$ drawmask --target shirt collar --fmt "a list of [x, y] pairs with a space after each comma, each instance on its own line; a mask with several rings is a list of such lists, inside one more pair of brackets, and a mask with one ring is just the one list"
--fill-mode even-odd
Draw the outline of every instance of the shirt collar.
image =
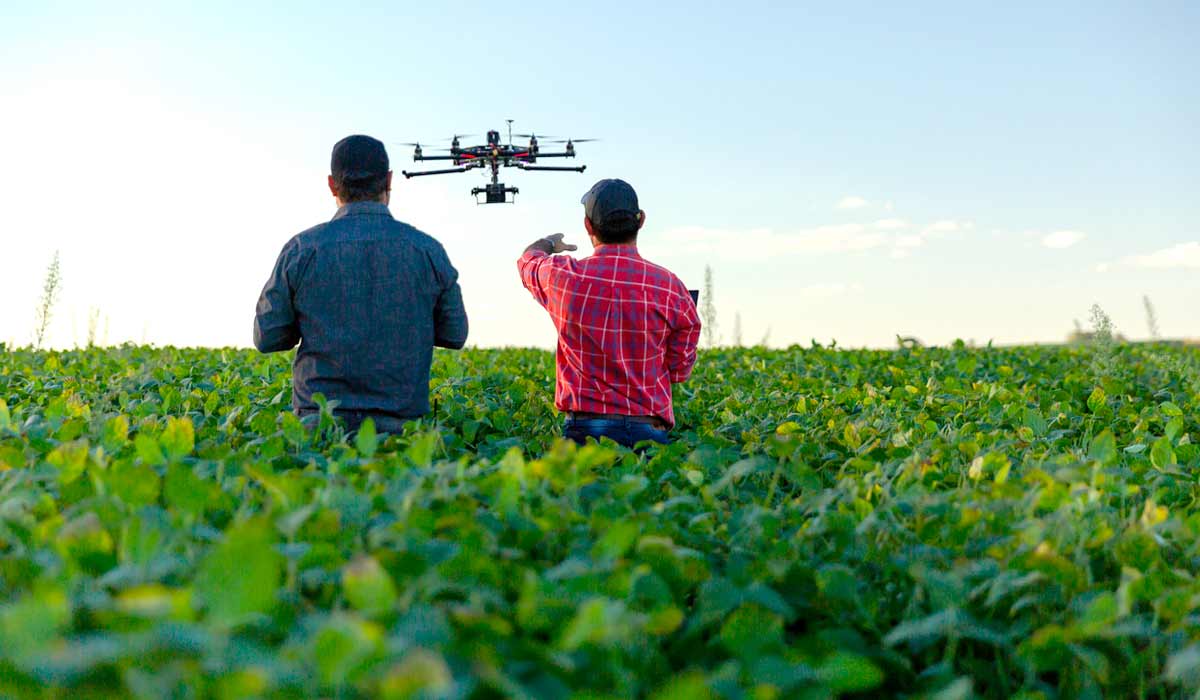
[[594, 255], [599, 256], [615, 256], [620, 255], [630, 257], [640, 257], [636, 244], [628, 243], [623, 244], [602, 244], [595, 247], [594, 251]]
[[377, 201], [361, 201], [348, 203], [340, 207], [331, 220], [335, 220], [349, 216], [376, 215], [384, 215], [391, 217], [390, 211], [386, 205]]

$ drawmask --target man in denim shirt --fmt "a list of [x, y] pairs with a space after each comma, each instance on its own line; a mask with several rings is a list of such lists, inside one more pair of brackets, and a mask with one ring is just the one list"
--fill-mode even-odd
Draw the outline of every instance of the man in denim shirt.
[[298, 234], [286, 243], [258, 301], [254, 329], [254, 345], [262, 352], [285, 351], [300, 343], [294, 362], [292, 407], [302, 418], [318, 412], [312, 396], [319, 391], [336, 404], [335, 413], [354, 431], [370, 416], [380, 432], [398, 432], [405, 422], [429, 412], [429, 380], [433, 346], [460, 350], [466, 342], [468, 326], [456, 272], [441, 244], [421, 231], [394, 219], [388, 210], [392, 177], [384, 144], [368, 136], [354, 135], [334, 145], [328, 184], [339, 208], [331, 220]]

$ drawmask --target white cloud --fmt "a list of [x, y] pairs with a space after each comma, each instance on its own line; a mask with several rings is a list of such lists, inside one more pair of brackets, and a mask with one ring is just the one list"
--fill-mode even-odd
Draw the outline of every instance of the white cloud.
[[1100, 263], [1095, 266], [1095, 272], [1102, 274], [1107, 273], [1111, 269], [1111, 265], [1108, 263]]
[[881, 230], [897, 230], [909, 228], [909, 224], [906, 220], [897, 218], [879, 219], [874, 224], [874, 228]]
[[926, 226], [915, 232], [902, 232], [912, 228], [906, 220], [900, 219], [884, 219], [878, 221], [874, 224], [875, 228], [894, 232], [890, 240], [893, 258], [900, 259], [908, 257], [914, 249], [922, 247], [930, 240], [946, 237], [953, 234], [973, 229], [975, 225], [970, 221], [941, 220]]
[[1136, 267], [1154, 269], [1200, 269], [1200, 241], [1189, 241], [1145, 254], [1126, 257], [1121, 261], [1125, 264]]
[[924, 228], [922, 234], [928, 236], [943, 235], [961, 232], [972, 229], [974, 226], [973, 222], [968, 221], [946, 220], [940, 220]]
[[1044, 247], [1054, 249], [1063, 249], [1071, 247], [1082, 241], [1087, 236], [1084, 233], [1072, 230], [1060, 230], [1048, 234], [1041, 238], [1041, 243]]
[[866, 206], [870, 203], [866, 199], [856, 196], [845, 196], [837, 203], [836, 208], [845, 210], [858, 209]]
[[836, 224], [783, 232], [764, 227], [742, 230], [689, 226], [678, 227], [662, 232], [660, 240], [683, 253], [746, 261], [757, 261], [788, 255], [849, 253], [880, 249], [889, 251], [894, 259], [904, 258], [931, 241], [974, 229], [971, 221], [941, 220], [923, 227], [916, 227], [904, 218], [877, 219], [873, 224]]

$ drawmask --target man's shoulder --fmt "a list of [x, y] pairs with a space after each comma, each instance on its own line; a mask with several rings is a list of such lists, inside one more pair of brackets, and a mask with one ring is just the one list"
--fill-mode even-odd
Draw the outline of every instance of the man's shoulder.
[[298, 233], [290, 239], [289, 244], [302, 244], [314, 241], [320, 238], [321, 234], [328, 228], [330, 222], [322, 222], [302, 231]]
[[687, 295], [686, 286], [678, 276], [666, 267], [658, 264], [639, 256], [635, 259], [630, 259], [636, 268], [644, 271], [648, 279], [653, 281], [659, 287], [680, 294]]
[[[326, 242], [340, 240], [348, 233], [352, 239], [362, 234], [361, 222], [355, 221], [351, 222], [344, 218], [319, 223], [295, 235], [289, 242], [303, 247], [307, 245], [318, 245]], [[398, 220], [390, 218], [371, 222], [371, 228], [403, 239], [410, 244], [422, 250], [437, 251], [445, 250], [442, 244], [430, 235], [411, 225]]]
[[437, 251], [443, 251], [444, 247], [441, 242], [429, 234], [407, 223], [397, 220], [393, 220], [392, 224], [396, 227], [395, 230], [399, 233], [408, 237], [416, 247], [428, 250]]

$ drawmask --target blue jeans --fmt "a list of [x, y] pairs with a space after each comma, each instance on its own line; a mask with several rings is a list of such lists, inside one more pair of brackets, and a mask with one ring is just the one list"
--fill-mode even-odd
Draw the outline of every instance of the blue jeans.
[[569, 418], [564, 422], [563, 436], [581, 445], [585, 444], [587, 437], [599, 438], [606, 437], [624, 446], [631, 448], [639, 442], [647, 440], [667, 445], [670, 441], [667, 431], [656, 428], [650, 424], [631, 420], [627, 417], [613, 417], [611, 418]]

